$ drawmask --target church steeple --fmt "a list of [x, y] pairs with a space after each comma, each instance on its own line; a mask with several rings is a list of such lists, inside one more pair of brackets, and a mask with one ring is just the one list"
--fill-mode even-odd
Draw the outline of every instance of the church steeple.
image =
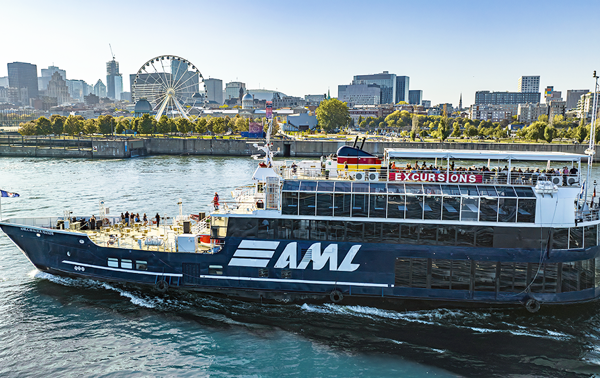
[[462, 93], [460, 94], [459, 107], [458, 105], [459, 110], [462, 110], [463, 106], [462, 108]]
[[330, 90], [328, 87], [327, 99], [330, 100], [331, 99], [330, 94]]

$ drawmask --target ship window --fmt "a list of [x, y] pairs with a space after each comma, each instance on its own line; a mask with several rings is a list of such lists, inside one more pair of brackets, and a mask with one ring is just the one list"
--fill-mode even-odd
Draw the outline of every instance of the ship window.
[[136, 270], [147, 270], [147, 261], [141, 261], [137, 260], [136, 263]]
[[258, 220], [250, 218], [244, 218], [230, 217], [228, 224], [228, 235], [231, 236], [243, 238], [247, 238], [251, 239], [256, 238], [258, 227]]
[[397, 223], [383, 223], [382, 226], [382, 242], [385, 242], [398, 243], [400, 235], [400, 225]]
[[[278, 238], [281, 239], [292, 239], [293, 237], [293, 220], [289, 219], [281, 219], [279, 223], [278, 234]], [[230, 219], [230, 223], [231, 225], [231, 221]]]
[[555, 229], [553, 233], [553, 240], [552, 249], [568, 249], [569, 235], [569, 231], [568, 227], [563, 229]]
[[479, 191], [481, 196], [494, 197], [495, 197], [498, 195], [494, 187], [492, 186], [478, 186]]
[[209, 265], [208, 274], [211, 275], [222, 275], [223, 273], [223, 267], [220, 265]]
[[293, 220], [293, 233], [294, 239], [307, 240], [311, 239], [310, 238], [310, 220], [306, 220], [302, 219], [304, 220]]
[[480, 221], [496, 222], [498, 217], [498, 198], [480, 198]]
[[258, 239], [274, 239], [277, 234], [277, 230], [278, 220], [274, 219], [258, 219]]
[[318, 184], [317, 191], [322, 192], [333, 192], [334, 188], [334, 182], [328, 181], [319, 181]]
[[501, 262], [500, 285], [500, 292], [521, 292], [525, 290], [527, 286], [527, 263], [511, 262]]
[[470, 198], [462, 197], [461, 216], [461, 221], [477, 221], [478, 217], [478, 198]]
[[431, 289], [450, 289], [452, 275], [451, 264], [451, 260], [441, 259], [432, 259], [431, 274]]
[[364, 229], [364, 223], [362, 222], [346, 222], [346, 232], [347, 240], [350, 241], [355, 242], [359, 242], [363, 241]]
[[459, 220], [460, 212], [459, 214], [460, 206], [460, 198], [454, 197], [447, 197], [443, 197], [442, 216], [442, 220]]
[[395, 265], [395, 286], [403, 287], [426, 288], [427, 286], [428, 259], [420, 258], [397, 258]]
[[351, 190], [351, 183], [349, 182], [336, 182], [335, 185], [335, 191], [338, 192], [350, 192]]
[[475, 274], [474, 291], [496, 291], [496, 262], [478, 261], [474, 263], [475, 265]]
[[503, 197], [516, 197], [516, 194], [513, 188], [512, 187], [500, 186], [496, 186], [496, 191], [497, 189], [498, 196]]
[[424, 188], [424, 192], [425, 194], [436, 195], [441, 195], [442, 193], [441, 188], [439, 184], [426, 184], [422, 187]]
[[370, 197], [370, 209], [369, 216], [371, 217], [386, 218], [386, 200], [387, 196], [382, 194], [372, 194], [368, 197]]
[[517, 222], [535, 223], [535, 216], [536, 200], [532, 199], [519, 199], [518, 204], [517, 218]]
[[401, 243], [408, 244], [419, 244], [418, 240], [418, 236], [419, 226], [414, 224], [401, 224], [400, 227], [401, 227], [400, 232]]
[[516, 222], [517, 199], [500, 198], [499, 201], [498, 218], [498, 222]]
[[456, 290], [470, 290], [471, 272], [471, 261], [457, 260], [453, 260], [451, 268], [451, 289]]
[[322, 216], [333, 216], [334, 205], [333, 200], [333, 194], [327, 193], [317, 193], [317, 215]]
[[408, 195], [410, 196], [406, 196], [406, 219], [423, 219], [423, 196], [412, 196]]
[[532, 189], [528, 187], [515, 187], [515, 190], [519, 198], [525, 197], [526, 198], [536, 198], [536, 197]]
[[126, 269], [132, 269], [133, 267], [132, 260], [126, 259], [122, 259], [121, 262], [121, 268]]
[[441, 219], [442, 200], [442, 196], [424, 196], [424, 219], [438, 220]]
[[365, 223], [364, 228], [364, 240], [368, 242], [375, 243], [380, 243], [382, 238], [381, 237], [382, 223], [376, 222], [368, 222], [370, 223]]
[[493, 247], [494, 231], [493, 227], [476, 227], [476, 241], [475, 245], [478, 247]]
[[305, 215], [314, 216], [316, 212], [316, 206], [315, 199], [316, 197], [314, 193], [304, 193], [300, 192], [299, 195], [299, 215]]
[[442, 191], [444, 195], [458, 196], [461, 194], [458, 186], [456, 185], [442, 185]]
[[[339, 194], [335, 193], [334, 196], [334, 205], [335, 203], [334, 212], [335, 217], [350, 217], [351, 205], [351, 194]], [[337, 182], [336, 185], [337, 188]]]
[[583, 248], [583, 227], [577, 227], [575, 228], [570, 228], [569, 248], [572, 249], [579, 248]]
[[370, 192], [373, 193], [385, 193], [387, 192], [386, 188], [386, 184], [382, 183], [371, 183], [370, 186]]
[[346, 240], [346, 228], [344, 222], [333, 221], [329, 221], [329, 230], [328, 234], [330, 242], [331, 241], [342, 241]]
[[584, 245], [586, 249], [597, 245], [597, 225], [592, 225], [594, 226], [585, 226], [584, 228], [585, 238], [584, 236], [585, 243]]
[[284, 183], [282, 190], [283, 191], [298, 191], [300, 186], [300, 181], [290, 180], [286, 180]]
[[458, 226], [457, 231], [457, 245], [464, 246], [471, 246], [471, 247], [475, 245], [475, 234], [474, 227], [468, 226]]
[[436, 244], [437, 234], [437, 227], [438, 226], [434, 225], [425, 224], [420, 227], [419, 238], [420, 244], [432, 245]]
[[405, 184], [405, 189], [407, 194], [423, 194], [423, 188], [421, 184]]
[[408, 258], [397, 258], [395, 262], [395, 287], [411, 287], [412, 275], [411, 277], [412, 259]]
[[529, 274], [531, 278], [532, 282], [530, 287], [532, 292], [537, 293], [555, 293], [557, 289], [557, 264], [551, 263], [544, 264], [530, 263], [529, 266], [530, 271]]
[[327, 221], [323, 220], [312, 220], [311, 223], [310, 236], [311, 240], [327, 240], [328, 230], [328, 226]]
[[352, 186], [352, 192], [357, 192], [361, 193], [365, 192], [369, 192], [369, 184], [367, 183], [353, 183]]
[[352, 217], [368, 217], [368, 195], [362, 194], [352, 194]]
[[479, 194], [478, 189], [477, 191], [477, 186], [473, 185], [460, 185], [460, 191], [462, 195], [473, 196], [478, 196]]
[[581, 290], [579, 288], [579, 273], [581, 262], [577, 261], [578, 262], [568, 262], [562, 263], [561, 292], [568, 292]]
[[585, 260], [581, 262], [581, 275], [580, 279], [581, 283], [580, 288], [582, 290], [592, 288], [594, 287], [594, 277], [595, 263], [595, 259], [588, 259], [590, 260]]
[[405, 201], [405, 195], [389, 195], [387, 204], [388, 208], [387, 218], [394, 218], [405, 219], [405, 212], [406, 208]]
[[452, 226], [440, 225], [438, 228], [438, 244], [443, 245], [455, 245], [456, 243], [456, 226]]
[[298, 215], [298, 192], [282, 192], [282, 215]]
[[119, 259], [115, 258], [108, 258], [108, 267], [113, 267], [118, 268], [119, 266]]
[[312, 181], [302, 181], [300, 187], [299, 191], [316, 191], [317, 183], [318, 182]]
[[392, 193], [403, 194], [405, 193], [404, 184], [396, 183], [392, 183], [388, 184], [388, 193]]

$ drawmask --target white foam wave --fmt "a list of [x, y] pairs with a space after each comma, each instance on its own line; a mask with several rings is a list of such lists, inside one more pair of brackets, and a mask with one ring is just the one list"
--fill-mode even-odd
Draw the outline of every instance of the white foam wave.
[[160, 304], [164, 303], [163, 299], [156, 297], [150, 301], [137, 296], [130, 292], [119, 288], [114, 287], [106, 283], [101, 284], [105, 289], [112, 290], [118, 292], [122, 296], [130, 299], [131, 303], [138, 306], [149, 308], [156, 308]]

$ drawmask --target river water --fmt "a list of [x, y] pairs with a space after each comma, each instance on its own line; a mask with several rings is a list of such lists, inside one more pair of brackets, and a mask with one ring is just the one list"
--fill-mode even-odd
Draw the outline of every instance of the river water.
[[[561, 309], [543, 309], [533, 316], [522, 309], [504, 310], [454, 310], [392, 311], [360, 306], [326, 305], [264, 305], [208, 296], [182, 294], [161, 296], [131, 288], [89, 280], [61, 278], [37, 271], [4, 234], [0, 234], [0, 376], [87, 376], [126, 377], [147, 376], [358, 377], [542, 376], [547, 377], [600, 375], [600, 303], [579, 305]], [[205, 211], [216, 190], [224, 201], [233, 188], [250, 183], [254, 162], [246, 158], [180, 157], [150, 157], [138, 159], [100, 161], [94, 160], [0, 158], [0, 188], [21, 193], [21, 198], [1, 200], [3, 217], [61, 215], [67, 208], [77, 214], [98, 213], [98, 202], [103, 199], [113, 215], [128, 211], [176, 215], [178, 211], [177, 201], [182, 198], [185, 214]]]

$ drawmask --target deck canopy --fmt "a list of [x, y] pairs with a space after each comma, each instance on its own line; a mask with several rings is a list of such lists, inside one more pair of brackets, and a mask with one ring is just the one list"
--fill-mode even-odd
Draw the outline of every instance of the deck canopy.
[[587, 157], [588, 155], [556, 152], [532, 152], [487, 150], [483, 151], [471, 150], [428, 149], [391, 149], [385, 149], [385, 159], [396, 158], [413, 158], [417, 159], [430, 158], [455, 159], [472, 160], [488, 160], [486, 159], [498, 160], [539, 161], [561, 161], [578, 162]]

